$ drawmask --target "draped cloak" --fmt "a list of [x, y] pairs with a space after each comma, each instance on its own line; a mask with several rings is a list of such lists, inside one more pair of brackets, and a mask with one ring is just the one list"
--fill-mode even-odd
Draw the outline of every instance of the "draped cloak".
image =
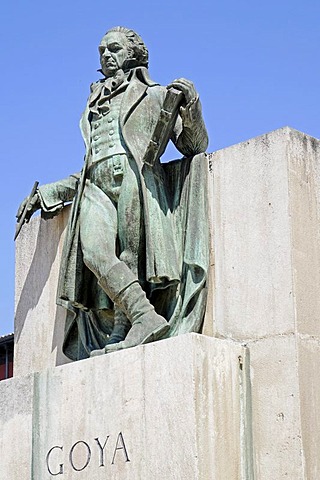
[[[170, 325], [169, 337], [184, 333], [200, 332], [206, 305], [206, 285], [209, 262], [209, 243], [206, 154], [202, 153], [207, 145], [207, 136], [198, 99], [190, 109], [182, 109], [170, 138], [184, 157], [180, 160], [161, 164], [159, 159], [153, 167], [143, 163], [143, 158], [159, 116], [166, 92], [166, 88], [152, 82], [143, 67], [135, 72], [124, 94], [120, 111], [120, 127], [124, 143], [138, 166], [144, 224], [144, 248], [139, 261], [144, 263], [145, 277], [144, 287], [151, 302], [159, 313], [167, 319]], [[113, 304], [98, 284], [92, 272], [84, 265], [79, 238], [79, 211], [90, 154], [90, 119], [89, 102], [99, 86], [99, 81], [91, 87], [92, 93], [79, 123], [86, 147], [85, 165], [82, 171], [63, 180], [39, 187], [39, 195], [44, 216], [50, 217], [58, 213], [67, 201], [72, 201], [72, 205], [63, 248], [57, 296], [57, 303], [67, 309], [67, 315], [63, 350], [68, 357], [74, 360], [88, 357], [91, 350], [101, 348], [105, 345], [113, 326]]]

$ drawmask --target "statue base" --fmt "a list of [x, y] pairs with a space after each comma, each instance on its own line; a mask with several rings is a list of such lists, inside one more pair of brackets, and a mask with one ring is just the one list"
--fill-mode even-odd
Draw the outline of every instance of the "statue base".
[[246, 348], [232, 341], [215, 339], [197, 334], [187, 334], [173, 338], [107, 355], [53, 368], [26, 376], [13, 378], [0, 384], [1, 410], [6, 404], [5, 411], [1, 416], [2, 446], [0, 461], [0, 471], [7, 480], [36, 479], [46, 480], [57, 476], [62, 479], [97, 480], [108, 478], [121, 479], [221, 479], [251, 478], [243, 474], [250, 471], [251, 453], [250, 405], [247, 394], [248, 376]]

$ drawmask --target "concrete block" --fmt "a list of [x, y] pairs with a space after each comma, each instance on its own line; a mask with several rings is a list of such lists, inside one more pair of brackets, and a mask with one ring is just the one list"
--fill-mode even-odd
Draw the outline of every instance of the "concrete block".
[[289, 213], [289, 199], [287, 169], [287, 148], [289, 131], [282, 129], [217, 152], [212, 155], [213, 175], [213, 222], [215, 253], [215, 330], [217, 335], [243, 340], [262, 337], [268, 334], [288, 333], [294, 331], [294, 314]]
[[[7, 470], [5, 478], [9, 480], [48, 480], [55, 475], [64, 480], [79, 479], [157, 479], [164, 478], [168, 480], [242, 478], [251, 479], [252, 457], [247, 399], [244, 386], [248, 383], [245, 348], [231, 341], [215, 339], [196, 334], [188, 334], [151, 344], [46, 370], [34, 375], [34, 388], [31, 430], [29, 406], [26, 415], [29, 426], [26, 443], [29, 454], [32, 446], [32, 458], [21, 474]], [[17, 447], [14, 460], [16, 470], [26, 457], [25, 451], [20, 454]], [[10, 434], [5, 426], [6, 441], [20, 438], [17, 431]], [[15, 392], [21, 392], [18, 383], [13, 386]], [[10, 425], [8, 417], [3, 424]], [[19, 408], [24, 411], [24, 401]]]
[[23, 228], [16, 242], [15, 327], [15, 346], [14, 375], [24, 375], [68, 362], [61, 349], [62, 345], [65, 319], [65, 310], [56, 305], [56, 294], [63, 240], [63, 235], [69, 211], [68, 207], [57, 217], [51, 220], [45, 221], [36, 216], [29, 224]]
[[320, 298], [319, 294], [320, 284], [320, 224], [319, 220], [320, 214], [320, 141], [314, 138], [291, 129], [288, 134], [288, 175], [290, 195], [289, 213], [292, 248], [291, 247], [292, 263], [292, 272], [294, 287], [294, 300], [296, 316], [296, 332], [307, 335], [320, 337]]
[[214, 335], [241, 340], [250, 340], [266, 336], [299, 332], [312, 335], [319, 335], [320, 298], [318, 294], [320, 287], [320, 229], [318, 220], [320, 215], [320, 141], [287, 127], [217, 152], [211, 156], [213, 184], [211, 202], [213, 210], [215, 281], [215, 299], [212, 316]]

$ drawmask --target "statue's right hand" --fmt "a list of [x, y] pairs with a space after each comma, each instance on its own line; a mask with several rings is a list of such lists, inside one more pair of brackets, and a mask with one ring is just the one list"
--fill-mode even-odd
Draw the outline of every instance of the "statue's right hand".
[[25, 222], [28, 223], [30, 219], [34, 212], [41, 208], [40, 199], [38, 193], [35, 193], [31, 199], [29, 199], [29, 196], [24, 199], [20, 205], [16, 214], [17, 222], [19, 222], [24, 211], [27, 205], [27, 212], [25, 218]]

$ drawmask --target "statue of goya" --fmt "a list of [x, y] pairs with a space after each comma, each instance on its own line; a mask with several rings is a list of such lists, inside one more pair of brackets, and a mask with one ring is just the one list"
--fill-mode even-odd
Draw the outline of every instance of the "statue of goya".
[[[57, 303], [68, 309], [63, 349], [66, 355], [74, 360], [111, 352], [183, 333], [200, 332], [206, 305], [206, 284], [209, 261], [209, 244], [206, 183], [207, 165], [205, 154], [208, 138], [201, 111], [201, 104], [192, 82], [181, 78], [164, 87], [151, 80], [148, 71], [148, 51], [138, 33], [123, 27], [115, 27], [108, 31], [101, 40], [99, 47], [102, 78], [91, 85], [91, 90], [80, 124], [86, 148], [85, 162], [81, 172], [59, 181], [38, 187], [29, 202], [22, 202], [17, 215], [18, 220], [28, 221], [35, 210], [40, 209], [44, 218], [51, 218], [60, 212], [66, 203], [72, 202], [60, 270]], [[183, 156], [181, 160], [161, 164], [159, 159], [170, 139]]]

